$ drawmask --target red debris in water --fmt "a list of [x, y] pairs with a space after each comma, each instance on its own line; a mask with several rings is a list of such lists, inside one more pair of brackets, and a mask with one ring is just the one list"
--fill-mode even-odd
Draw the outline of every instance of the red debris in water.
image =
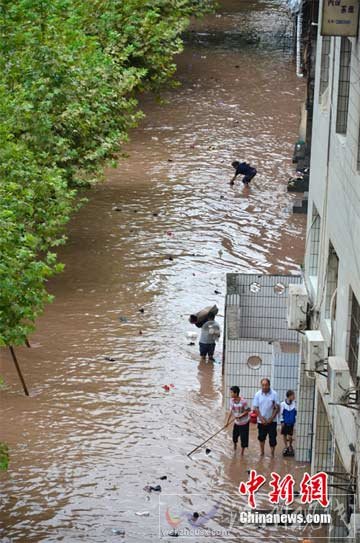
[[167, 235], [170, 236], [174, 235], [173, 234], [173, 232], [171, 231], [167, 231]]
[[166, 391], [167, 391], [167, 392], [171, 390], [171, 388], [175, 388], [175, 385], [173, 384], [165, 384], [161, 386], [163, 387], [162, 388]]

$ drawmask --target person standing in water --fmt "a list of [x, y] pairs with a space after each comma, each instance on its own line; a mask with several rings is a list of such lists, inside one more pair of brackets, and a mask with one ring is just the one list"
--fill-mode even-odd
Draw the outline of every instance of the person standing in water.
[[240, 436], [241, 446], [241, 456], [243, 456], [245, 450], [248, 446], [249, 442], [249, 426], [250, 418], [249, 416], [250, 408], [244, 398], [240, 396], [240, 390], [238, 386], [232, 386], [230, 389], [231, 395], [229, 416], [228, 414], [227, 425], [234, 416], [233, 437], [234, 451], [236, 451], [238, 440]]
[[256, 176], [257, 172], [256, 168], [252, 167], [251, 165], [246, 162], [244, 162], [234, 161], [231, 166], [235, 169], [235, 173], [233, 177], [230, 182], [230, 185], [234, 185], [236, 177], [239, 175], [243, 175], [244, 176], [242, 180], [243, 184], [246, 186], [248, 186], [251, 180]]
[[[201, 331], [199, 343], [200, 357], [200, 362], [205, 362], [207, 355], [209, 362], [215, 362], [214, 355], [216, 343], [219, 339], [221, 334], [221, 330], [219, 325], [217, 321], [215, 321], [215, 316], [213, 313], [209, 313], [208, 319], [201, 327]], [[196, 324], [197, 320], [197, 315], [191, 315], [189, 319], [191, 323]]]
[[269, 441], [271, 452], [271, 456], [274, 457], [275, 452], [275, 448], [277, 444], [277, 417], [280, 410], [280, 404], [277, 393], [271, 388], [270, 381], [267, 377], [261, 380], [261, 388], [255, 395], [253, 402], [254, 411], [256, 412], [258, 425], [258, 438], [260, 445], [261, 456], [263, 456], [264, 452], [266, 437], [269, 436]]

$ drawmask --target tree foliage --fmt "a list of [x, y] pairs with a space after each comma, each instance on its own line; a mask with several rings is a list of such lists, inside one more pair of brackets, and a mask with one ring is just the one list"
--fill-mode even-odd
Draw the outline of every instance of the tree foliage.
[[129, 129], [137, 123], [141, 116], [135, 96], [141, 91], [158, 89], [175, 73], [174, 56], [182, 50], [181, 32], [185, 29], [191, 16], [203, 13], [209, 9], [211, 2], [191, 0], [62, 0], [1, 0], [0, 5], [0, 299], [0, 345], [22, 344], [34, 327], [35, 320], [51, 297], [46, 290], [47, 279], [63, 268], [57, 261], [56, 247], [64, 241], [64, 227], [76, 206], [78, 189], [98, 179], [106, 162], [114, 159], [127, 138]]

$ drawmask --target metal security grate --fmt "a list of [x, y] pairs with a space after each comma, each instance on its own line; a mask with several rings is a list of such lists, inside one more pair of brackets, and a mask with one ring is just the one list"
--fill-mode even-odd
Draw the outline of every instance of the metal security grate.
[[317, 404], [315, 426], [315, 434], [313, 442], [313, 466], [314, 472], [324, 471], [327, 472], [332, 471], [334, 459], [334, 449], [335, 445], [333, 440], [333, 436], [324, 404], [321, 395], [317, 392]]
[[319, 260], [320, 240], [321, 220], [319, 215], [314, 205], [313, 210], [313, 219], [310, 236], [310, 243], [309, 266], [309, 275], [314, 276], [318, 276]]
[[349, 349], [348, 356], [348, 362], [351, 376], [355, 384], [359, 381], [357, 375], [358, 374], [359, 356], [360, 325], [360, 307], [358, 302], [354, 294], [352, 294], [351, 306], [350, 325]]
[[351, 537], [349, 529], [349, 522], [351, 513], [354, 509], [354, 490], [350, 482], [350, 475], [345, 469], [341, 461], [337, 448], [335, 448], [333, 476], [330, 477], [330, 506], [332, 522], [329, 532], [329, 543], [348, 543], [350, 540], [356, 543], [357, 539]]
[[341, 40], [340, 61], [337, 107], [336, 132], [342, 134], [346, 134], [347, 130], [347, 125], [349, 104], [350, 82], [351, 51], [351, 43], [348, 38], [342, 37]]
[[224, 363], [225, 405], [229, 404], [229, 386], [238, 385], [243, 396], [251, 403], [256, 392], [260, 387], [260, 378], [269, 377], [273, 388], [278, 392], [279, 400], [283, 400], [288, 389], [297, 390], [298, 380], [299, 352], [298, 333], [288, 329], [286, 316], [287, 306], [288, 284], [301, 283], [301, 276], [266, 275], [244, 274], [227, 274], [226, 316], [226, 330]]
[[301, 361], [299, 369], [299, 386], [297, 404], [298, 412], [296, 426], [296, 460], [304, 462], [310, 462], [311, 460], [313, 440], [313, 427], [315, 392], [315, 381], [309, 377], [305, 369], [305, 363], [303, 353], [301, 353]]
[[320, 84], [319, 91], [319, 98], [320, 100], [325, 91], [327, 90], [329, 82], [329, 64], [331, 40], [331, 36], [325, 36], [322, 38], [321, 59]]
[[334, 293], [337, 288], [338, 281], [338, 277], [339, 259], [331, 243], [330, 244], [329, 249], [329, 253], [327, 273], [326, 291], [325, 308], [325, 319], [331, 319], [335, 317], [331, 312], [335, 313], [334, 312], [334, 308], [336, 308], [336, 300], [333, 300]]

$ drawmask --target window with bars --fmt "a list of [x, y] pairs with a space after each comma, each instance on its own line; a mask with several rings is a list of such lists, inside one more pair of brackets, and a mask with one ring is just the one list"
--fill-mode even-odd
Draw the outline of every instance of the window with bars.
[[336, 133], [346, 134], [349, 104], [350, 82], [351, 51], [351, 43], [349, 39], [342, 36], [341, 41], [340, 58], [339, 73], [338, 94], [337, 105]]
[[335, 318], [336, 304], [336, 300], [334, 295], [337, 287], [338, 279], [338, 274], [339, 260], [334, 248], [330, 242], [329, 251], [328, 263], [327, 272], [326, 291], [325, 308], [325, 318], [330, 320]]
[[318, 276], [319, 261], [320, 241], [320, 232], [321, 222], [320, 217], [315, 206], [313, 206], [312, 222], [310, 236], [310, 243], [309, 266], [309, 276]]
[[354, 294], [352, 293], [351, 303], [350, 324], [349, 350], [348, 355], [348, 361], [350, 373], [355, 384], [356, 384], [358, 380], [357, 376], [358, 372], [359, 356], [359, 349], [360, 327], [360, 307], [358, 302]]
[[331, 40], [331, 36], [325, 36], [322, 38], [321, 59], [320, 79], [319, 96], [320, 101], [325, 91], [327, 90], [329, 82], [329, 63]]

